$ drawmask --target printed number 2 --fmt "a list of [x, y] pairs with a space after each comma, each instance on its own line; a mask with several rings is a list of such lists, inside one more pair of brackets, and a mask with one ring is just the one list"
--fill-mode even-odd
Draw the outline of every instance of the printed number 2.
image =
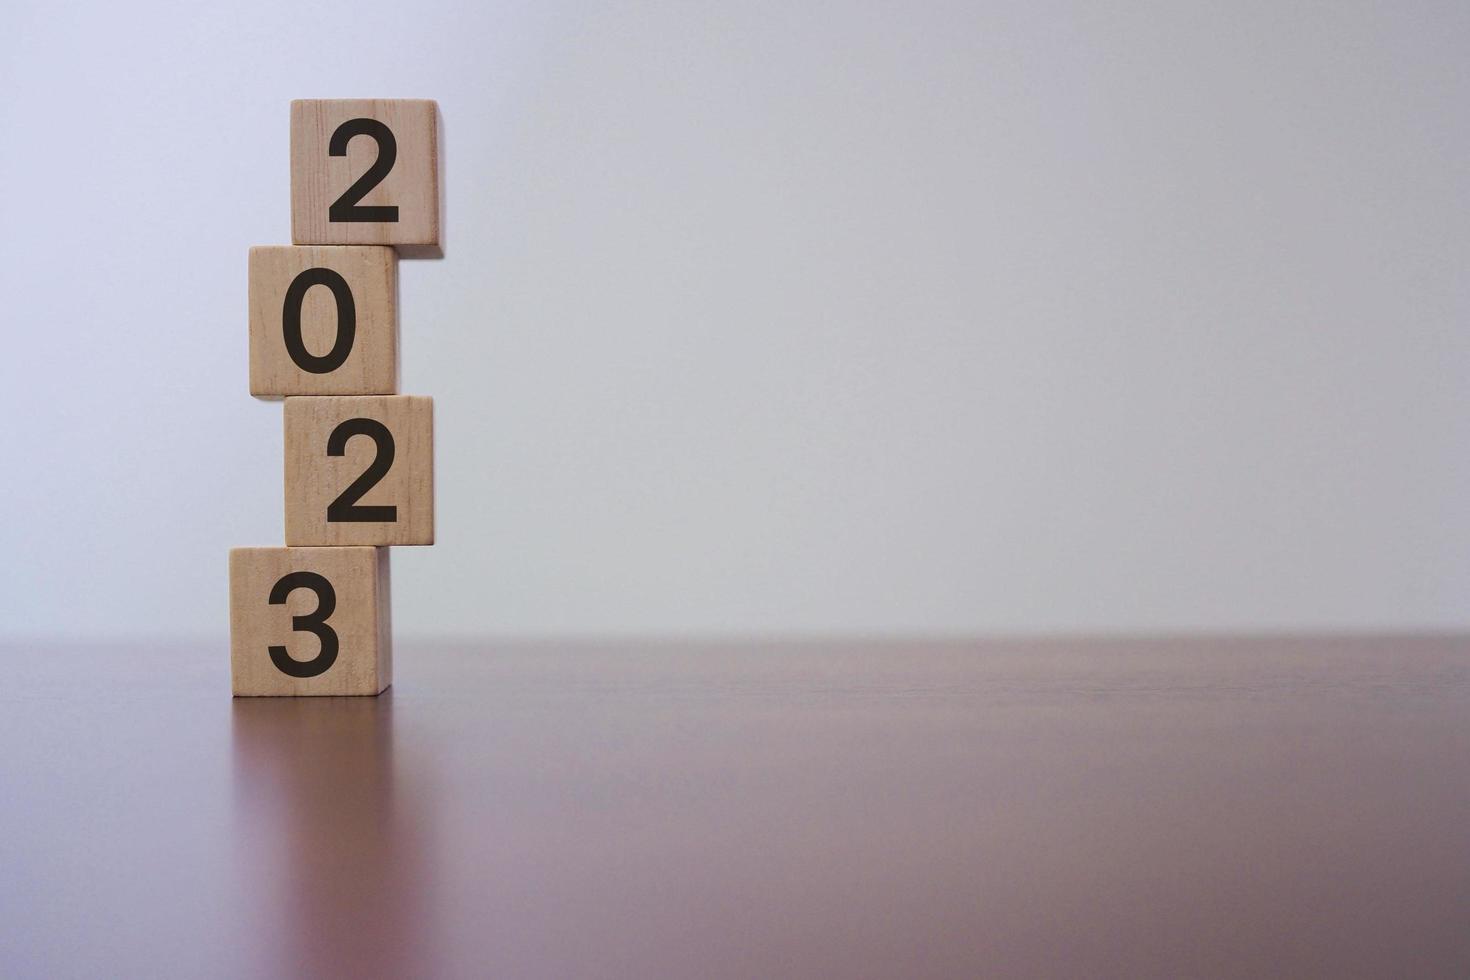
[[[343, 277], [332, 269], [316, 267], [302, 271], [290, 284], [284, 298], [282, 323], [285, 347], [292, 361], [303, 370], [315, 374], [330, 373], [343, 365], [350, 353], [354, 342], [356, 325], [355, 304], [350, 287]], [[303, 340], [301, 318], [305, 298], [311, 287], [320, 285], [328, 287], [334, 296], [337, 312], [337, 332], [333, 347], [323, 356], [315, 356], [307, 349]]]
[[348, 144], [354, 136], [368, 135], [377, 142], [378, 155], [372, 166], [329, 207], [329, 221], [334, 222], [398, 222], [398, 206], [362, 205], [357, 203], [388, 175], [396, 160], [396, 139], [388, 126], [378, 120], [369, 118], [355, 118], [342, 123], [332, 134], [329, 144], [329, 155], [336, 157], [346, 156]]
[[273, 645], [268, 648], [271, 660], [280, 671], [292, 677], [305, 678], [317, 676], [327, 671], [337, 659], [339, 644], [338, 636], [326, 621], [335, 610], [336, 600], [335, 592], [330, 582], [320, 574], [308, 571], [297, 571], [286, 575], [276, 582], [269, 596], [269, 603], [273, 605], [285, 604], [290, 593], [299, 588], [309, 589], [316, 594], [318, 602], [316, 609], [310, 614], [292, 616], [292, 631], [311, 632], [319, 638], [320, 650], [315, 658], [305, 661], [294, 660], [289, 654], [285, 646]]
[[363, 505], [356, 503], [389, 472], [395, 456], [395, 447], [392, 435], [386, 426], [377, 420], [368, 418], [352, 418], [341, 423], [328, 435], [327, 456], [343, 456], [348, 439], [357, 435], [368, 435], [375, 443], [376, 455], [369, 467], [334, 500], [327, 506], [327, 522], [395, 522], [397, 518], [396, 505]]

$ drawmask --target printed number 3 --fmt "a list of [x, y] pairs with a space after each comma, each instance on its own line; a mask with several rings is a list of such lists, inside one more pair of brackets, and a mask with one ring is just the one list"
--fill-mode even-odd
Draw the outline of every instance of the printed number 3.
[[335, 592], [330, 582], [320, 574], [307, 571], [297, 571], [286, 575], [276, 582], [269, 596], [269, 604], [284, 605], [290, 593], [299, 588], [309, 589], [317, 595], [318, 603], [312, 614], [292, 616], [292, 630], [314, 633], [320, 641], [320, 650], [316, 657], [307, 661], [297, 661], [290, 656], [285, 646], [273, 645], [268, 648], [271, 660], [280, 671], [292, 677], [305, 678], [317, 676], [327, 671], [337, 659], [339, 644], [338, 636], [326, 621], [335, 610], [336, 600]]
[[354, 136], [367, 135], [377, 142], [378, 155], [372, 166], [329, 207], [329, 222], [395, 222], [399, 221], [397, 206], [368, 206], [357, 203], [387, 176], [396, 161], [396, 139], [388, 126], [378, 120], [369, 118], [355, 118], [342, 123], [332, 134], [329, 144], [329, 155], [336, 157], [346, 157], [348, 144]]

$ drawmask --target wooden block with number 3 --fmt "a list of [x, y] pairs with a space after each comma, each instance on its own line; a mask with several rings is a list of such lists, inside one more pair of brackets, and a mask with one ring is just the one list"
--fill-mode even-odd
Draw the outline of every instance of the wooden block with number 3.
[[438, 149], [438, 107], [432, 100], [298, 100], [292, 102], [290, 132], [292, 239], [296, 244], [362, 244], [436, 246], [440, 244]]
[[251, 395], [264, 396], [355, 394], [391, 394], [397, 391], [396, 255], [392, 248], [377, 246], [259, 246], [249, 251], [249, 367]]
[[234, 548], [230, 553], [230, 601], [232, 688], [235, 696], [324, 695], [376, 695], [391, 684], [391, 638], [388, 553], [386, 547], [316, 548]]
[[284, 413], [285, 459], [285, 537], [288, 546], [430, 545], [434, 539], [433, 439], [432, 398], [417, 396], [335, 396], [329, 397], [286, 398]]

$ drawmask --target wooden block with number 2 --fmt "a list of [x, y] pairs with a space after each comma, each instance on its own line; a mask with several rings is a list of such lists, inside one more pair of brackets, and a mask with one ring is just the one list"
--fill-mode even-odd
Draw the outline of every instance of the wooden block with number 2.
[[287, 546], [428, 545], [434, 542], [433, 442], [432, 398], [419, 396], [287, 397], [284, 412], [285, 470], [285, 535]]
[[433, 100], [299, 100], [292, 102], [290, 132], [292, 239], [295, 244], [370, 244], [404, 246], [440, 246], [438, 166], [438, 108]]
[[336, 695], [376, 695], [391, 684], [391, 640], [388, 553], [386, 548], [235, 548], [229, 553], [232, 687], [235, 696]]

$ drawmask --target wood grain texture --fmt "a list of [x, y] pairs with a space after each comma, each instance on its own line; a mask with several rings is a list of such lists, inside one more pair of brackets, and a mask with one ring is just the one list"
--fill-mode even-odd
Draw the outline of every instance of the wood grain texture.
[[[234, 548], [230, 553], [231, 668], [233, 693], [237, 696], [377, 695], [391, 683], [390, 573], [387, 548], [366, 547], [330, 548]], [[335, 603], [324, 623], [337, 635], [337, 657], [325, 671], [313, 677], [295, 677], [281, 671], [271, 657], [270, 646], [284, 646], [290, 659], [302, 663], [313, 661], [322, 651], [321, 640], [310, 631], [294, 629], [293, 618], [318, 612], [319, 595], [309, 588], [294, 588], [279, 605], [269, 601], [273, 589], [284, 576], [294, 572], [312, 572], [330, 582]]]
[[[434, 543], [433, 400], [427, 396], [392, 396], [287, 397], [284, 412], [285, 473], [285, 542], [291, 546], [426, 545]], [[328, 520], [328, 507], [379, 458], [377, 443], [367, 434], [348, 437], [339, 456], [328, 455], [331, 432], [352, 419], [376, 420], [388, 429], [393, 441], [393, 460], [388, 472], [357, 500], [363, 507], [396, 507], [394, 520], [365, 522]]]
[[[438, 133], [438, 106], [433, 100], [293, 100], [290, 129], [292, 241], [298, 244], [359, 244], [439, 246], [440, 240]], [[345, 156], [332, 156], [329, 152], [332, 135], [343, 124], [359, 117], [380, 121], [392, 131], [397, 153], [391, 171], [358, 202], [364, 206], [397, 206], [397, 221], [333, 221], [329, 208], [377, 162], [381, 148], [371, 136], [357, 135], [348, 140]]]
[[[257, 246], [249, 251], [249, 383], [252, 396], [275, 396], [354, 394], [391, 394], [397, 392], [397, 256], [393, 249], [382, 246]], [[288, 352], [284, 333], [285, 301], [296, 278], [312, 269], [325, 269], [340, 276], [350, 291], [353, 333], [346, 360], [328, 373], [312, 373], [296, 363]], [[326, 357], [339, 339], [339, 304], [330, 286], [319, 284], [307, 288], [299, 307], [300, 332], [306, 351], [315, 357]]]

